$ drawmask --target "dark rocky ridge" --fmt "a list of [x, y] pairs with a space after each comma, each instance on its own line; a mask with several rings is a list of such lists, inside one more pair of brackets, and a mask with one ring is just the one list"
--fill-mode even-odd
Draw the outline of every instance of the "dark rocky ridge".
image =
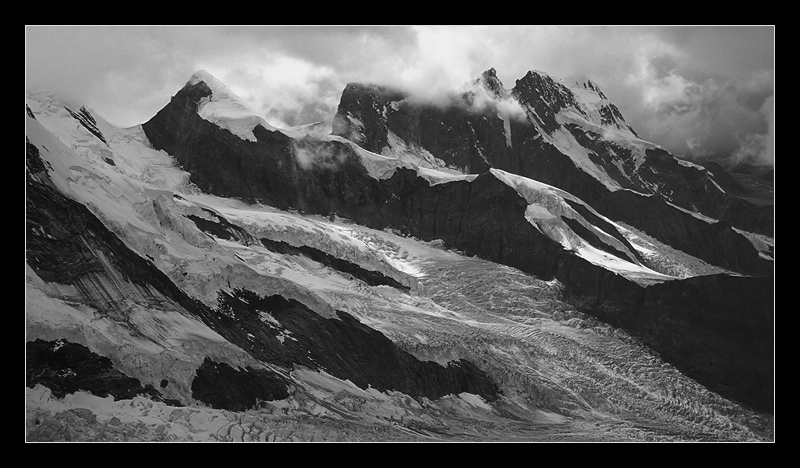
[[81, 107], [77, 112], [67, 107], [66, 109], [72, 117], [76, 120], [85, 128], [104, 143], [108, 144], [103, 134], [97, 127], [97, 121], [85, 107]]
[[[297, 165], [289, 137], [256, 126], [257, 142], [244, 141], [196, 115], [197, 102], [211, 91], [201, 83], [181, 90], [164, 109], [142, 126], [153, 146], [175, 156], [202, 189], [221, 196], [241, 196], [246, 200], [325, 215], [333, 211], [360, 224], [378, 229], [390, 227], [423, 240], [442, 239], [446, 246], [511, 266], [545, 279], [556, 278], [566, 285], [566, 300], [582, 310], [626, 329], [697, 381], [729, 397], [769, 412], [772, 407], [772, 339], [762, 331], [770, 327], [773, 307], [772, 291], [762, 286], [773, 278], [745, 278], [733, 280], [725, 275], [713, 280], [696, 279], [667, 282], [655, 289], [646, 288], [564, 251], [560, 245], [543, 235], [524, 219], [526, 203], [515, 191], [487, 172], [472, 180], [431, 185], [412, 170], [398, 169], [389, 179], [373, 180], [347, 145], [337, 142], [309, 142], [305, 144], [341, 155], [336, 166], [314, 166], [306, 170]], [[725, 300], [708, 316], [690, 314], [695, 305], [683, 298], [687, 289], [695, 288], [692, 296], [704, 304], [703, 295], [709, 287], [717, 291], [710, 297], [746, 298], [752, 287], [759, 291], [760, 302]], [[565, 181], [596, 188], [598, 199], [604, 189], [580, 179], [582, 172], [565, 169]], [[558, 154], [550, 154], [542, 144], [543, 151], [530, 153], [558, 164], [572, 164]], [[532, 126], [521, 126], [519, 131], [513, 130], [523, 145], [537, 145], [542, 139], [522, 137]], [[230, 174], [229, 184], [219, 184], [217, 173]], [[279, 182], [265, 168], [283, 169]], [[236, 172], [232, 170], [245, 164], [249, 170]], [[658, 312], [658, 318], [649, 317], [650, 309]], [[216, 167], [220, 162], [224, 154], [226, 167]]]
[[255, 369], [249, 366], [244, 369], [236, 369], [225, 363], [216, 363], [207, 357], [202, 365], [197, 369], [195, 378], [192, 382], [192, 397], [214, 408], [232, 411], [243, 411], [257, 407], [261, 401], [271, 401], [284, 399], [290, 396], [290, 381], [275, 373], [265, 369]]
[[334, 256], [316, 248], [306, 245], [295, 246], [283, 241], [264, 238], [256, 239], [241, 227], [231, 223], [226, 219], [213, 211], [206, 209], [202, 210], [215, 220], [210, 220], [193, 214], [185, 215], [188, 219], [192, 220], [199, 229], [213, 236], [224, 239], [237, 241], [245, 245], [250, 245], [254, 243], [259, 243], [271, 251], [278, 253], [305, 257], [323, 265], [352, 276], [371, 286], [379, 286], [384, 285], [407, 291], [411, 288], [378, 271], [370, 270], [352, 262]]
[[569, 205], [583, 217], [589, 221], [594, 226], [618, 240], [633, 254], [634, 258], [630, 258], [627, 256], [620, 257], [625, 259], [634, 263], [637, 261], [642, 262], [643, 260], [642, 256], [618, 230], [608, 222], [596, 215], [584, 205], [568, 198], [564, 198], [565, 202]]
[[261, 242], [264, 247], [274, 252], [298, 256], [303, 256], [321, 264], [342, 272], [349, 274], [371, 286], [379, 286], [384, 285], [396, 288], [402, 290], [408, 291], [410, 288], [391, 278], [379, 272], [365, 269], [354, 263], [333, 256], [318, 249], [305, 245], [297, 247], [282, 241], [278, 241], [262, 238]]
[[[199, 216], [190, 214], [185, 216], [189, 219], [192, 220], [199, 229], [213, 236], [224, 239], [237, 241], [245, 245], [255, 242], [255, 239], [244, 229], [231, 223], [225, 218], [210, 210], [204, 208], [203, 211], [215, 220], [209, 220]], [[174, 195], [174, 197], [180, 198], [180, 196]]]

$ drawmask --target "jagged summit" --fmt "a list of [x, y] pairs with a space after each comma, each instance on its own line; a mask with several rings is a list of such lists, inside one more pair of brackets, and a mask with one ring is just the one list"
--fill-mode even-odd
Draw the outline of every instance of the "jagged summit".
[[517, 99], [524, 104], [528, 104], [535, 108], [544, 110], [543, 106], [547, 106], [549, 113], [557, 113], [561, 110], [568, 107], [579, 107], [572, 92], [568, 88], [564, 86], [557, 79], [546, 73], [532, 70], [527, 72], [525, 76], [517, 80], [513, 90], [513, 92]]
[[[619, 110], [606, 96], [595, 81], [583, 74], [574, 74], [562, 79], [556, 79], [552, 75], [535, 70], [529, 72], [521, 79], [517, 81], [513, 92], [522, 102], [530, 104], [540, 117], [544, 117], [546, 127], [551, 130], [568, 120], [579, 119], [590, 125], [610, 128], [638, 139], [638, 135], [626, 121]], [[548, 119], [548, 114], [562, 114], [558, 119], [554, 115]], [[558, 125], [553, 120], [559, 120]]]
[[506, 97], [508, 93], [503, 86], [503, 84], [497, 76], [495, 68], [490, 68], [482, 73], [480, 77], [476, 80], [476, 84], [481, 85], [496, 97]]
[[544, 78], [549, 79], [555, 81], [559, 81], [554, 76], [546, 72], [536, 69], [529, 69], [523, 78], [536, 77]]
[[581, 73], [577, 73], [569, 76], [561, 80], [562, 84], [570, 89], [573, 94], [577, 96], [578, 100], [583, 106], [586, 113], [592, 122], [606, 127], [613, 128], [632, 135], [638, 139], [638, 135], [627, 122], [620, 111], [603, 92], [597, 83], [586, 75]]

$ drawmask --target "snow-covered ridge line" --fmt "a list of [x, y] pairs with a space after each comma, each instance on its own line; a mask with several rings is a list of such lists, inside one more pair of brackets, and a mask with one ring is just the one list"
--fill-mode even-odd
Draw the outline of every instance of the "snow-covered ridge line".
[[525, 214], [527, 221], [541, 232], [562, 245], [565, 250], [571, 251], [594, 264], [626, 276], [646, 277], [650, 279], [665, 280], [674, 278], [654, 271], [636, 262], [627, 261], [593, 246], [574, 231], [561, 218], [565, 217], [576, 221], [599, 238], [606, 245], [635, 258], [635, 253], [618, 239], [596, 226], [575, 210], [566, 200], [581, 205], [594, 216], [612, 226], [616, 225], [574, 196], [560, 189], [541, 182], [496, 169], [490, 169], [490, 173], [504, 183], [514, 189], [528, 204]]
[[346, 260], [369, 270], [381, 273], [412, 289], [417, 287], [417, 276], [422, 276], [418, 269], [392, 255], [392, 250], [372, 239], [360, 230], [348, 229], [340, 223], [311, 219], [307, 217], [278, 212], [269, 209], [259, 210], [256, 206], [246, 210], [227, 207], [221, 205], [213, 206], [215, 210], [257, 239], [263, 238], [273, 241], [281, 241], [296, 247], [308, 246], [340, 259]]
[[355, 143], [342, 137], [334, 135], [327, 135], [323, 139], [329, 141], [336, 141], [350, 146], [359, 158], [361, 163], [371, 177], [377, 180], [387, 179], [393, 176], [396, 170], [402, 168], [415, 170], [419, 176], [427, 180], [431, 186], [454, 181], [473, 181], [479, 174], [466, 174], [454, 169], [436, 165], [428, 159], [410, 152], [398, 152], [392, 151], [385, 154], [379, 154], [366, 150]]

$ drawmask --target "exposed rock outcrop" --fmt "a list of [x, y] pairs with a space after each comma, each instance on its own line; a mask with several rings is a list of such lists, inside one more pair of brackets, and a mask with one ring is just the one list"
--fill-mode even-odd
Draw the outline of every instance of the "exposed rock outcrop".
[[181, 406], [180, 402], [162, 396], [160, 392], [150, 384], [142, 385], [138, 379], [126, 375], [116, 369], [109, 358], [98, 355], [82, 345], [61, 340], [51, 342], [38, 339], [26, 343], [26, 386], [32, 388], [38, 384], [48, 387], [54, 396], [59, 397], [79, 391], [85, 391], [101, 397], [112, 396], [115, 400], [130, 399], [139, 395], [147, 396], [155, 401], [161, 401], [174, 406]]

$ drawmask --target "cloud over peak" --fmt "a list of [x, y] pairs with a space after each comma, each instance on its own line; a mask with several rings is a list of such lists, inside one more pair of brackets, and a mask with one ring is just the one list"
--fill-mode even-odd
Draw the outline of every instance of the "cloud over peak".
[[541, 70], [558, 78], [581, 72], [602, 86], [603, 91], [641, 136], [687, 158], [753, 155], [758, 141], [769, 141], [769, 129], [774, 127], [774, 27], [502, 26], [485, 25], [397, 26], [26, 26], [26, 88], [44, 88], [83, 103], [116, 125], [129, 126], [145, 122], [163, 107], [194, 71], [206, 68], [275, 126], [295, 126], [327, 118], [335, 112], [343, 89], [348, 82], [373, 83], [401, 88], [419, 98], [435, 101], [471, 82], [492, 66], [500, 79], [510, 87], [529, 70]]

